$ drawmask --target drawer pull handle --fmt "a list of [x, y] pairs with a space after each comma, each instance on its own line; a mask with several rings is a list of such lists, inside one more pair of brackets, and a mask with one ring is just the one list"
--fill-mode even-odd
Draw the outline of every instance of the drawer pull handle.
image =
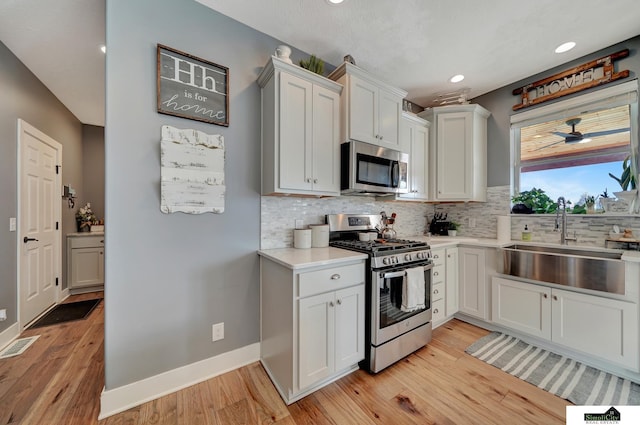
[[100, 255], [103, 255], [103, 252], [99, 252]]
[[435, 295], [439, 293], [439, 291], [440, 290], [436, 289], [433, 291], [434, 295]]
[[440, 311], [437, 309], [438, 308], [434, 309], [434, 314], [436, 314]]
[[101, 240], [100, 243], [104, 243], [104, 240]]
[[548, 297], [549, 296], [545, 293], [544, 295], [543, 293], [543, 298], [547, 299]]
[[334, 274], [332, 275], [331, 275], [330, 279], [333, 280], [337, 280], [341, 278], [340, 274]]
[[338, 305], [341, 305], [342, 303], [340, 299], [338, 299], [337, 302]]
[[433, 256], [434, 259], [438, 259], [439, 258], [439, 254], [438, 256], [437, 254]]
[[558, 299], [559, 298], [555, 295], [554, 294], [553, 299], [557, 301]]
[[333, 301], [330, 301], [329, 304], [330, 307], [334, 307], [334, 305]]
[[438, 276], [439, 274], [439, 272], [434, 272], [433, 274], [434, 276]]

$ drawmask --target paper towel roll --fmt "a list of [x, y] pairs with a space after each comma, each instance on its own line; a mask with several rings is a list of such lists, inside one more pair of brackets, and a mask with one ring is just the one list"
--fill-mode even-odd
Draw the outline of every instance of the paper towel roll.
[[511, 220], [510, 216], [497, 216], [497, 239], [500, 241], [511, 241]]

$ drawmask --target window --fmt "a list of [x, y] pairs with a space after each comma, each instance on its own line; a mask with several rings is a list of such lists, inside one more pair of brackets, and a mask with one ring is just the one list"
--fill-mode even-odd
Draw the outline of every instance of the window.
[[637, 80], [629, 82], [512, 116], [512, 194], [538, 187], [553, 199], [563, 196], [574, 204], [583, 203], [585, 194], [596, 197], [606, 190], [611, 197], [613, 192], [622, 190], [619, 183], [608, 174], [620, 177], [623, 171], [623, 161], [630, 157], [633, 172], [637, 177], [636, 164], [638, 140], [637, 119], [638, 115], [637, 92]]

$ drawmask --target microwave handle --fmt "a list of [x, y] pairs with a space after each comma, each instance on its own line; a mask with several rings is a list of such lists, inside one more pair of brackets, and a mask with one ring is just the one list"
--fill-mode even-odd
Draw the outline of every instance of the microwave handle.
[[391, 170], [391, 186], [396, 189], [399, 185], [399, 164], [397, 161], [393, 161], [393, 164]]

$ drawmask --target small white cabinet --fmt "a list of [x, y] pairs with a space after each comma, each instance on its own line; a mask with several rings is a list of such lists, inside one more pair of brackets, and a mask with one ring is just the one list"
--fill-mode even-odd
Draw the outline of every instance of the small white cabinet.
[[407, 95], [406, 91], [394, 87], [378, 79], [362, 69], [347, 62], [340, 65], [327, 77], [345, 86], [342, 96], [342, 121], [341, 142], [355, 140], [395, 149], [399, 149], [400, 139], [400, 127], [402, 108], [402, 100]]
[[364, 260], [351, 261], [350, 263], [330, 266], [318, 266], [300, 270], [293, 270], [261, 256], [261, 361], [285, 402], [289, 404], [358, 368], [358, 362], [364, 359], [364, 323], [365, 293]]
[[487, 289], [485, 263], [485, 250], [482, 248], [459, 247], [459, 274], [460, 279], [459, 296], [459, 311], [468, 315], [485, 320], [488, 318], [487, 313]]
[[479, 105], [455, 105], [431, 108], [421, 112], [419, 116], [428, 120], [432, 123], [431, 130], [431, 164], [430, 189], [433, 200], [440, 201], [486, 201], [487, 181], [487, 121], [490, 113]]
[[336, 196], [340, 194], [339, 167], [340, 167], [339, 148], [340, 96], [342, 86], [328, 79], [301, 68], [272, 57], [257, 80], [262, 90], [262, 195], [291, 194], [321, 196]]
[[67, 234], [67, 285], [71, 293], [74, 294], [98, 290], [102, 290], [104, 286], [104, 234], [80, 233]]
[[429, 199], [428, 187], [429, 173], [429, 122], [411, 114], [403, 113], [400, 130], [400, 147], [401, 151], [409, 154], [409, 192], [405, 194], [400, 194], [395, 197], [399, 200], [407, 200], [424, 201]]
[[439, 326], [452, 318], [454, 314], [458, 311], [458, 247], [443, 249], [432, 249], [432, 258], [434, 265], [432, 272], [432, 323], [434, 328]]
[[639, 340], [638, 305], [632, 302], [607, 298], [498, 277], [493, 277], [492, 282], [492, 310], [493, 322], [523, 333], [546, 339], [568, 348], [582, 352], [636, 372], [640, 370], [638, 348]]

